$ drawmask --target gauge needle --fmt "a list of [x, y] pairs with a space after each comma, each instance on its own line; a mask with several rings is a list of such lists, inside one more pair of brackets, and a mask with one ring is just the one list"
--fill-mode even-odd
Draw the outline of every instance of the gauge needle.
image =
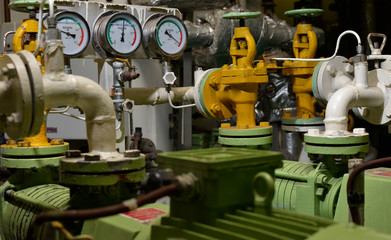
[[70, 36], [75, 39], [76, 38], [76, 34], [71, 34], [71, 33], [60, 30], [60, 32], [64, 33], [68, 36]]
[[166, 30], [165, 33], [167, 35], [179, 44], [181, 43], [177, 40]]
[[122, 30], [121, 37], [120, 41], [122, 42], [126, 41], [124, 39], [124, 20], [123, 23]]

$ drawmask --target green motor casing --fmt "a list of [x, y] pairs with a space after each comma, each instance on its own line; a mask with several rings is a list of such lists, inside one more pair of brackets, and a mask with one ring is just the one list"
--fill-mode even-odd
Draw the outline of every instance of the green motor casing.
[[[36, 205], [28, 204], [24, 202], [18, 201], [9, 197], [4, 193], [13, 186], [7, 182], [0, 187], [0, 192], [3, 193], [0, 200], [0, 210], [1, 216], [0, 220], [1, 230], [1, 236], [3, 240], [11, 239], [16, 240], [22, 240], [26, 239], [26, 235], [29, 227], [34, 217], [39, 213], [49, 209], [44, 209]], [[42, 203], [41, 206], [52, 206], [52, 210], [57, 209], [63, 209], [69, 200], [69, 188], [53, 184], [46, 184], [17, 191], [17, 195], [22, 198], [31, 199], [34, 201]], [[40, 236], [42, 233], [42, 227], [40, 230]]]
[[315, 216], [319, 216], [331, 219], [334, 219], [335, 209], [337, 204], [342, 182], [342, 178], [335, 178], [325, 169], [323, 164], [318, 164], [290, 161], [283, 161], [283, 167], [276, 170], [275, 189], [275, 195], [273, 201], [273, 207], [311, 215]]

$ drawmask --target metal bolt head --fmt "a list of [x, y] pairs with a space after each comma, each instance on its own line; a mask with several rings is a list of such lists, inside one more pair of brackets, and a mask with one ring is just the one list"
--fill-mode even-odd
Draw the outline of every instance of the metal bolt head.
[[366, 132], [365, 128], [354, 128], [353, 131], [354, 134], [365, 134]]
[[129, 150], [125, 150], [124, 155], [125, 157], [132, 158], [140, 157], [140, 151], [136, 149], [133, 149]]
[[210, 109], [213, 114], [216, 114], [220, 112], [221, 110], [220, 106], [218, 104], [214, 103], [215, 104], [211, 104]]
[[26, 141], [19, 141], [18, 143], [17, 141], [17, 146], [20, 147], [30, 147], [31, 145], [31, 143]]
[[319, 129], [309, 129], [308, 132], [308, 136], [319, 136], [320, 132]]
[[16, 145], [17, 144], [15, 140], [11, 139], [7, 139], [9, 140], [6, 140], [6, 145]]
[[346, 64], [344, 68], [345, 72], [349, 73], [353, 73], [354, 69], [354, 67], [350, 64]]
[[66, 153], [66, 157], [69, 158], [74, 158], [81, 157], [81, 151], [79, 150], [68, 150]]
[[99, 161], [100, 159], [100, 154], [92, 153], [88, 153], [84, 155], [84, 160], [87, 161]]
[[221, 126], [221, 128], [227, 128], [231, 127], [231, 124], [229, 123], [222, 123]]
[[330, 75], [334, 77], [336, 74], [336, 70], [334, 66], [330, 65], [327, 66], [327, 71]]
[[64, 140], [62, 139], [52, 139], [50, 142], [51, 145], [63, 145], [64, 144]]

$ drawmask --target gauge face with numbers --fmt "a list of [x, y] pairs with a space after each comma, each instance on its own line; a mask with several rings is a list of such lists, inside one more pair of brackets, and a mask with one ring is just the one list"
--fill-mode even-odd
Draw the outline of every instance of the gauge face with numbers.
[[165, 54], [170, 55], [175, 55], [180, 53], [184, 51], [187, 41], [187, 33], [186, 29], [181, 21], [177, 18], [173, 16], [166, 16], [161, 18], [157, 24], [156, 29], [156, 37], [157, 43], [159, 47]]
[[87, 23], [83, 17], [76, 13], [67, 11], [63, 11], [56, 14], [57, 20], [57, 28], [60, 32], [62, 41], [64, 45], [63, 51], [65, 56], [74, 56], [78, 55], [84, 51], [88, 45], [90, 38], [90, 33], [89, 28]]
[[106, 39], [106, 50], [110, 52], [113, 55], [128, 56], [136, 50], [140, 45], [142, 36], [141, 27], [137, 19], [130, 14], [126, 13], [115, 13], [107, 20], [105, 37]]

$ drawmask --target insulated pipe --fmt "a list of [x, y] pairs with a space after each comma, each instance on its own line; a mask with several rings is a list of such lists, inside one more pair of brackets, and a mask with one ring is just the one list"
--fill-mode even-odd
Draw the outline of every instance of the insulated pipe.
[[338, 130], [347, 131], [348, 113], [349, 109], [356, 107], [368, 107], [381, 106], [384, 102], [384, 97], [383, 93], [381, 89], [376, 87], [363, 88], [349, 85], [341, 89], [340, 89], [333, 94], [328, 103], [326, 109], [326, 117], [324, 121], [325, 125], [326, 133], [329, 131]]
[[115, 114], [113, 105], [111, 99], [99, 84], [87, 78], [73, 75], [65, 74], [64, 69], [64, 59], [62, 49], [63, 45], [61, 40], [47, 40], [45, 48], [45, 73], [43, 77], [45, 108], [53, 108], [65, 106], [79, 107], [85, 113], [86, 119], [87, 136], [89, 145], [90, 152], [116, 152], [115, 147], [116, 138], [115, 133]]
[[[166, 88], [161, 88], [152, 87], [148, 88], [124, 88], [124, 95], [125, 99], [129, 99], [134, 100], [136, 105], [154, 105], [159, 104], [168, 103], [168, 94]], [[170, 95], [173, 102], [189, 102], [194, 103], [194, 87], [178, 87], [170, 89]]]

